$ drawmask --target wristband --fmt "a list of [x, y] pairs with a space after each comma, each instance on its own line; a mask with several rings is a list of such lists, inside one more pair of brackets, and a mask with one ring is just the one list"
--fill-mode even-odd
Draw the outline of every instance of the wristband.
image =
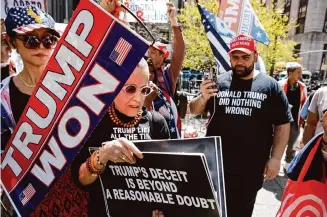
[[101, 169], [98, 169], [94, 166], [93, 161], [94, 163], [94, 159], [96, 156], [96, 152], [93, 152], [91, 156], [91, 157], [88, 158], [86, 162], [86, 167], [89, 172], [93, 175], [98, 175], [102, 174], [105, 170], [106, 167], [105, 166]]
[[99, 157], [100, 150], [99, 148], [96, 152], [97, 162], [98, 164], [105, 167], [107, 165], [103, 163], [100, 161], [100, 155]]

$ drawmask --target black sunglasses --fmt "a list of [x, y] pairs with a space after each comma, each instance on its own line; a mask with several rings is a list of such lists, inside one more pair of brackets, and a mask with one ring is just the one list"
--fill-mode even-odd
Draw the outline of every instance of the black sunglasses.
[[36, 49], [40, 47], [41, 42], [46, 49], [50, 49], [55, 47], [58, 41], [58, 38], [55, 36], [50, 34], [46, 34], [40, 38], [34, 35], [16, 35], [16, 38], [22, 41], [24, 46], [28, 49]]
[[[128, 94], [132, 94], [136, 93], [137, 89], [140, 89], [135, 85], [125, 85], [123, 88], [124, 91]], [[140, 88], [141, 93], [143, 96], [147, 96], [154, 90], [148, 86], [143, 86], [145, 87]]]

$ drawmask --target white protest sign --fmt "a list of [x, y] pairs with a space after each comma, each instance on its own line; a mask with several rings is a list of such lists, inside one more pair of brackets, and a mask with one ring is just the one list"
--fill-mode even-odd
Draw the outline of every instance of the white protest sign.
[[1, 19], [4, 19], [6, 16], [10, 8], [18, 6], [27, 6], [31, 5], [35, 6], [44, 11], [46, 11], [46, 0], [1, 0]]
[[[168, 23], [167, 4], [168, 0], [125, 0], [124, 3], [140, 20], [144, 22], [155, 23]], [[127, 12], [127, 21], [130, 22], [136, 22], [135, 18], [129, 14]]]

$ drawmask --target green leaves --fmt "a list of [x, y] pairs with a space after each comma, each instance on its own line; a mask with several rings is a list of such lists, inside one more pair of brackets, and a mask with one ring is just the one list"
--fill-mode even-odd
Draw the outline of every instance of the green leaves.
[[[273, 9], [272, 4], [265, 8], [258, 0], [250, 0], [252, 5], [264, 28], [268, 34], [271, 41], [269, 46], [266, 46], [260, 43], [257, 43], [258, 50], [265, 63], [268, 72], [273, 68], [275, 63], [281, 61], [297, 61], [293, 56], [293, 50], [296, 42], [287, 39], [287, 34], [289, 30], [295, 27], [293, 22], [287, 23], [288, 18], [280, 13], [280, 9]], [[183, 66], [191, 69], [202, 70], [209, 67], [216, 66], [215, 60], [211, 50], [210, 45], [203, 27], [198, 9], [195, 3], [191, 2], [192, 3], [185, 3], [185, 7], [181, 9], [180, 14], [178, 17], [179, 21], [183, 26], [183, 33], [186, 44], [186, 54]], [[204, 5], [210, 11], [218, 13], [218, 9], [219, 5], [217, 0], [199, 0], [200, 4]]]
[[[186, 55], [184, 61], [183, 67], [199, 70], [203, 70], [206, 68], [211, 67], [216, 65], [210, 46], [209, 42], [206, 35], [197, 6], [194, 2], [190, 3], [185, 3], [185, 8], [181, 9], [180, 14], [178, 17], [179, 21], [183, 26], [183, 33], [186, 45]], [[207, 0], [199, 3], [202, 4], [209, 10], [214, 11], [218, 11], [218, 5], [217, 1], [213, 0]]]

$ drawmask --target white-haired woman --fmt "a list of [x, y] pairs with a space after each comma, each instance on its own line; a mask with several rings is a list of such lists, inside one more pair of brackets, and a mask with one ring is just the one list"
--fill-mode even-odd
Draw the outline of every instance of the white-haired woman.
[[[87, 186], [86, 188], [90, 193], [90, 198], [88, 208], [89, 216], [106, 216], [104, 201], [98, 197], [102, 195], [100, 182], [98, 178], [106, 169], [106, 165], [110, 162], [114, 163], [119, 162], [124, 162], [132, 164], [136, 162], [136, 158], [142, 158], [142, 154], [131, 141], [136, 140], [165, 139], [169, 139], [169, 132], [167, 124], [163, 116], [154, 111], [149, 112], [143, 104], [146, 97], [152, 90], [149, 86], [149, 70], [146, 62], [143, 58], [130, 77], [121, 91], [116, 98], [106, 114], [92, 134], [88, 142], [84, 145], [82, 150], [75, 159], [72, 166], [73, 179], [82, 186]], [[90, 155], [89, 151], [89, 147], [98, 147], [97, 151]]]

